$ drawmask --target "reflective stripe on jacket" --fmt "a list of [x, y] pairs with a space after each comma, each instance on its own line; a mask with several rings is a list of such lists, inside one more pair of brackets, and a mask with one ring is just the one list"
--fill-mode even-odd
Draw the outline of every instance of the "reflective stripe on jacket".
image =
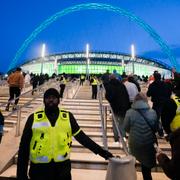
[[176, 130], [176, 129], [180, 127], [180, 98], [176, 96], [172, 96], [174, 97], [172, 98], [176, 104], [177, 105], [176, 114], [173, 120], [170, 125], [170, 128], [172, 132]]
[[72, 131], [68, 112], [63, 110], [60, 110], [59, 116], [54, 127], [52, 127], [44, 111], [44, 110], [34, 113], [34, 120], [32, 126], [32, 138], [30, 144], [30, 160], [34, 163], [49, 163], [52, 159], [56, 162], [60, 162], [69, 159], [72, 141]]

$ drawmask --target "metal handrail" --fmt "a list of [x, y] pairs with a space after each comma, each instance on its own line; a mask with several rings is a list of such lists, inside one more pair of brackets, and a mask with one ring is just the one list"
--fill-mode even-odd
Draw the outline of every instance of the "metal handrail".
[[99, 85], [98, 90], [99, 106], [101, 119], [102, 129], [103, 140], [102, 138], [103, 141], [103, 145], [106, 150], [108, 150], [107, 135], [107, 123], [106, 119], [107, 121], [107, 116], [106, 112], [108, 112], [104, 109], [103, 104], [103, 90]]
[[[10, 117], [10, 116], [17, 112], [17, 119], [16, 132], [15, 136], [19, 136], [20, 134], [20, 128], [21, 112], [22, 108], [23, 108], [27, 107], [30, 103], [43, 94], [45, 89], [47, 89], [43, 87], [49, 87], [49, 84], [53, 82], [54, 81], [49, 82], [49, 81], [45, 83], [40, 86], [39, 86], [33, 90], [40, 90], [40, 89], [44, 91], [38, 91], [42, 93], [37, 94], [39, 95], [33, 96], [34, 97], [23, 105], [22, 106], [18, 105], [17, 110], [10, 113], [4, 118], [6, 119]], [[28, 91], [22, 94], [18, 97], [11, 101], [17, 100], [15, 99], [19, 98], [28, 93], [30, 93], [33, 91], [31, 90]], [[4, 103], [0, 105], [3, 106], [4, 104], [8, 104], [7, 103]]]
[[73, 99], [75, 96], [79, 88], [79, 84], [78, 81], [74, 81], [76, 82], [69, 82], [66, 86], [65, 91], [64, 98], [68, 98]]
[[[112, 119], [114, 122], [116, 130], [118, 134], [118, 137], [119, 143], [122, 143], [122, 146], [126, 155], [129, 155], [129, 152], [126, 142], [125, 142], [121, 132], [120, 133], [120, 129], [118, 127], [117, 121], [117, 117], [115, 116], [113, 111], [112, 108], [108, 102], [108, 105], [104, 106], [105, 107], [101, 109], [105, 109], [103, 110], [107, 111], [109, 107], [109, 111], [110, 110], [112, 115]], [[107, 129], [107, 127], [104, 127], [108, 124], [106, 123], [101, 125], [105, 128], [102, 129], [105, 129], [105, 132], [102, 133], [106, 133]], [[100, 88], [104, 91], [102, 92], [105, 92], [105, 89], [103, 85], [102, 84], [102, 88]], [[105, 121], [102, 121], [103, 123], [107, 121], [107, 117], [106, 119], [103, 120]], [[104, 113], [106, 114], [105, 111]]]
[[[21, 113], [21, 109], [27, 107], [33, 100], [34, 102], [34, 98], [35, 99], [41, 95], [44, 91], [42, 93], [37, 96], [36, 96], [32, 99], [26, 103], [21, 107], [19, 105], [18, 112], [17, 122], [16, 131], [16, 136], [19, 136], [20, 134], [20, 127]], [[49, 85], [48, 86], [49, 88]]]

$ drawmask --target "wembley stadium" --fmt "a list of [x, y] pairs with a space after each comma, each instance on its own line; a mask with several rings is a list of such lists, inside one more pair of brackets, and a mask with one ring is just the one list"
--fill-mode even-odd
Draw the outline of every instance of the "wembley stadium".
[[152, 59], [148, 59], [141, 57], [136, 57], [132, 60], [131, 55], [111, 52], [90, 52], [87, 59], [86, 53], [82, 52], [73, 52], [69, 53], [65, 53], [49, 55], [43, 58], [41, 57], [29, 60], [27, 60], [24, 64], [20, 65], [24, 72], [35, 73], [37, 74], [42, 73], [46, 73], [50, 75], [54, 73], [59, 74], [65, 73], [70, 74], [86, 74], [88, 69], [89, 74], [101, 74], [105, 73], [107, 69], [111, 72], [116, 69], [121, 75], [125, 70], [126, 74], [131, 74], [134, 70], [134, 73], [140, 76], [145, 75], [150, 75], [156, 70], [166, 77], [170, 77], [171, 75], [170, 66], [157, 60]]

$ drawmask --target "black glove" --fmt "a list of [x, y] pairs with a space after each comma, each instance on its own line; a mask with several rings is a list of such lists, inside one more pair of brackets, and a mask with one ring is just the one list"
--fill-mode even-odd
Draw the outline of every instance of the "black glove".
[[98, 154], [102, 157], [107, 160], [108, 159], [114, 157], [112, 153], [106, 150], [102, 149]]

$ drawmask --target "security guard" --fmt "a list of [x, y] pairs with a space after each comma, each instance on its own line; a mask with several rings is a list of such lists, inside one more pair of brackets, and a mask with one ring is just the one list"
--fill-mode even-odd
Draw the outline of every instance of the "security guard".
[[97, 92], [98, 80], [96, 76], [93, 76], [90, 81], [92, 86], [92, 99], [97, 99]]
[[80, 85], [82, 85], [82, 87], [85, 80], [85, 75], [81, 74], [80, 77]]
[[28, 180], [28, 161], [30, 160], [29, 176], [31, 180], [61, 180], [71, 180], [71, 167], [70, 156], [72, 141], [72, 135], [80, 143], [87, 148], [106, 159], [107, 159], [113, 156], [111, 153], [103, 149], [97, 144], [93, 141], [81, 130], [74, 117], [72, 113], [58, 108], [59, 102], [59, 94], [57, 90], [53, 88], [49, 88], [44, 94], [44, 100], [45, 108], [38, 111], [30, 115], [25, 126], [21, 140], [19, 150], [18, 156], [17, 173], [17, 180]]
[[67, 82], [65, 73], [63, 73], [60, 78], [60, 98], [63, 98], [63, 95]]
[[172, 98], [176, 104], [177, 105], [176, 114], [171, 123], [170, 124], [170, 128], [172, 132], [179, 128], [180, 128], [180, 97], [176, 96], [173, 96]]
[[172, 96], [171, 99], [167, 100], [164, 104], [161, 115], [161, 119], [163, 127], [166, 133], [168, 134], [167, 139], [167, 140], [169, 139], [169, 135], [173, 132], [179, 127], [180, 127], [180, 90], [179, 90], [175, 92], [175, 96]]

